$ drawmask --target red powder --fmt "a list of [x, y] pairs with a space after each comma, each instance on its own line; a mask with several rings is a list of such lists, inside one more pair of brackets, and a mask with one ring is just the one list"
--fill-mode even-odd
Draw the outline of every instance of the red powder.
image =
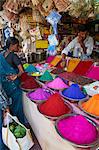
[[33, 77], [30, 77], [26, 80], [25, 81], [21, 86], [22, 88], [29, 89], [34, 89], [40, 87], [40, 86]]
[[25, 82], [30, 76], [25, 72], [21, 74], [20, 78], [21, 82]]
[[66, 114], [70, 112], [70, 108], [65, 104], [64, 103], [63, 99], [61, 97], [58, 93], [54, 93], [56, 94], [51, 95], [47, 101], [40, 105], [39, 110], [40, 108], [40, 112], [48, 116], [56, 117]]
[[82, 75], [82, 76], [85, 75], [88, 70], [89, 70], [93, 63], [92, 61], [80, 61], [80, 62], [74, 70], [73, 72], [77, 74]]

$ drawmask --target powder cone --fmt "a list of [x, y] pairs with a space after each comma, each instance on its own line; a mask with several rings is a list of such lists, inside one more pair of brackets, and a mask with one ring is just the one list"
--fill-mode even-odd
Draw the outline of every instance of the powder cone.
[[43, 75], [40, 77], [39, 76], [39, 80], [44, 81], [49, 81], [53, 80], [53, 78], [51, 74], [47, 71], [45, 71]]
[[58, 77], [56, 78], [52, 81], [47, 84], [48, 87], [54, 89], [58, 89], [56, 90], [61, 89], [68, 88], [68, 85], [65, 84], [61, 78]]
[[30, 64], [27, 63], [23, 64], [23, 68], [26, 69], [29, 65]]
[[89, 113], [94, 115], [99, 116], [99, 94], [97, 94], [92, 97], [87, 101], [82, 104], [83, 109]]
[[86, 96], [81, 90], [78, 85], [79, 84], [72, 84], [69, 88], [62, 91], [62, 93], [66, 98], [76, 100], [80, 100], [86, 98]]
[[40, 86], [36, 80], [32, 77], [29, 77], [21, 86], [22, 88], [27, 89], [34, 89], [40, 87]]
[[51, 97], [51, 94], [47, 89], [39, 88], [37, 89], [33, 92], [30, 92], [28, 95], [28, 97], [32, 100], [47, 100], [50, 95]]
[[21, 74], [20, 78], [21, 82], [25, 82], [30, 76], [25, 72]]
[[25, 70], [26, 72], [31, 73], [33, 72], [37, 72], [37, 70], [34, 66], [30, 64]]
[[93, 142], [97, 139], [97, 131], [95, 126], [87, 120], [84, 116], [80, 115], [76, 115], [78, 116], [70, 116], [59, 121], [58, 124], [58, 129], [61, 135], [66, 139], [67, 139], [72, 142], [76, 144], [80, 144], [81, 145], [85, 144], [89, 144]]
[[91, 79], [99, 80], [99, 66], [93, 66], [90, 70], [86, 75], [88, 78], [93, 78]]
[[51, 95], [46, 102], [45, 102], [40, 105], [40, 109], [39, 107], [41, 113], [47, 116], [56, 117], [58, 117], [67, 113], [70, 112], [70, 108], [65, 104], [64, 103], [63, 99], [61, 97], [58, 93], [54, 93], [56, 94]]

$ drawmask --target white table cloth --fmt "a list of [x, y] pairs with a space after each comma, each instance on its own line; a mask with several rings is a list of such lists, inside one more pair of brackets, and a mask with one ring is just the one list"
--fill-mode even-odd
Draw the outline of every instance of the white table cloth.
[[28, 120], [34, 132], [34, 133], [36, 136], [41, 146], [42, 150], [76, 150], [76, 148], [75, 148], [69, 143], [60, 137], [57, 133], [54, 126], [54, 122], [52, 121], [51, 121], [44, 116], [38, 111], [37, 106], [34, 102], [31, 102], [28, 98], [27, 96], [26, 98], [26, 94], [24, 91], [23, 96], [23, 104], [24, 110], [26, 117]]

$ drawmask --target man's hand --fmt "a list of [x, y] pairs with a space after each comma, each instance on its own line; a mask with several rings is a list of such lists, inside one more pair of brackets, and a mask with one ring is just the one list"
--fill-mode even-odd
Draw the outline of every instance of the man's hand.
[[83, 40], [82, 37], [78, 36], [78, 41], [81, 46], [83, 49], [84, 54], [86, 54], [86, 48]]

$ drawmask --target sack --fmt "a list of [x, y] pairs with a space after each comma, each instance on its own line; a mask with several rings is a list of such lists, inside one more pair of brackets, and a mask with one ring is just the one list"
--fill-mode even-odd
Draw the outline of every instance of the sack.
[[14, 150], [12, 149], [17, 150], [29, 150], [34, 144], [32, 140], [31, 133], [30, 135], [30, 130], [28, 129], [22, 124], [18, 121], [17, 117], [13, 117], [11, 114], [7, 113], [7, 117], [10, 118], [19, 125], [24, 128], [25, 128], [26, 132], [26, 135], [22, 138], [16, 138], [12, 132], [11, 132], [9, 127], [9, 123], [8, 122], [7, 127], [2, 127], [2, 138], [5, 145], [11, 150]]

